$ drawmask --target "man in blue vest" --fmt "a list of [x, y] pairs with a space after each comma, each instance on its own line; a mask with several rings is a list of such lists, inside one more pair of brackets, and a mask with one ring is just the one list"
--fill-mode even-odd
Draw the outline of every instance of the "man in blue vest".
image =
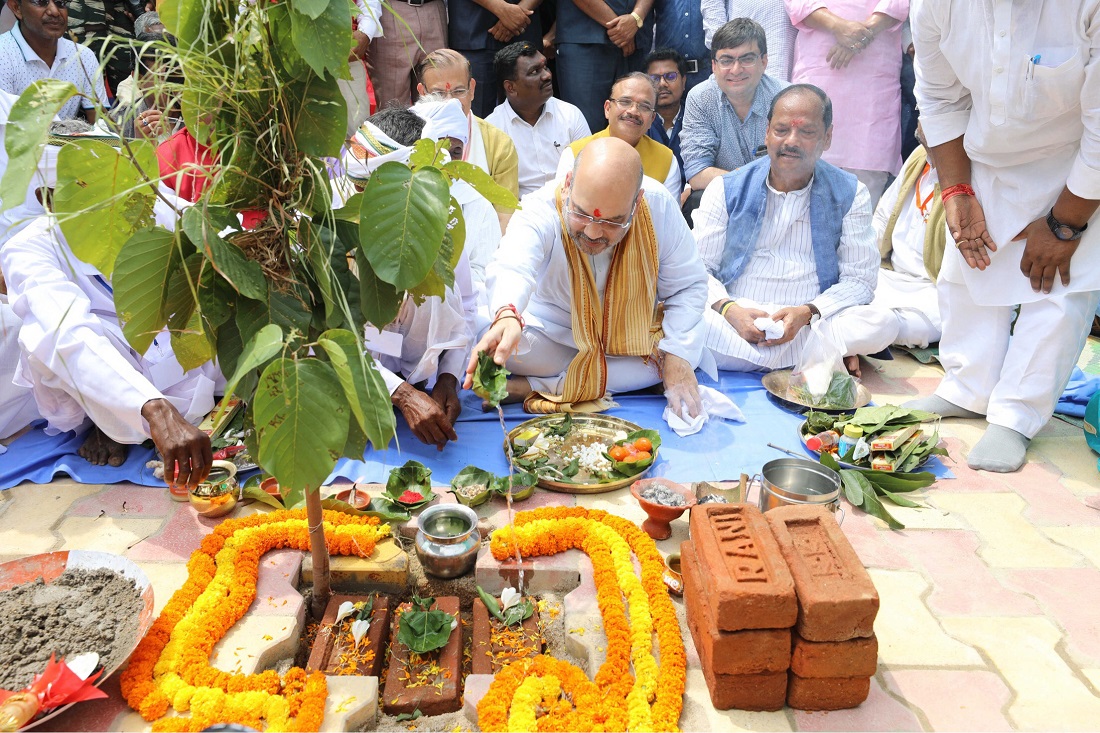
[[776, 95], [769, 110], [765, 139], [768, 155], [713, 180], [706, 188], [694, 220], [696, 241], [711, 277], [706, 322], [706, 346], [714, 353], [719, 369], [750, 371], [776, 369], [795, 365], [811, 330], [806, 327], [820, 319], [828, 319], [838, 347], [845, 355], [855, 353], [847, 342], [860, 335], [845, 328], [842, 317], [833, 319], [847, 307], [869, 303], [873, 297], [879, 262], [868, 190], [853, 175], [820, 160], [832, 137], [832, 105], [826, 94], [814, 85], [800, 84], [785, 88]]

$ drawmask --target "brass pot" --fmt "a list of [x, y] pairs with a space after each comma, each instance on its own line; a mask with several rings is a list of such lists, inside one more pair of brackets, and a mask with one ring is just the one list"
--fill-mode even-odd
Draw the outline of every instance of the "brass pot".
[[210, 518], [217, 518], [228, 514], [234, 509], [238, 501], [239, 488], [236, 480], [237, 466], [231, 462], [219, 460], [213, 462], [210, 474], [207, 479], [189, 493], [189, 501], [198, 514]]

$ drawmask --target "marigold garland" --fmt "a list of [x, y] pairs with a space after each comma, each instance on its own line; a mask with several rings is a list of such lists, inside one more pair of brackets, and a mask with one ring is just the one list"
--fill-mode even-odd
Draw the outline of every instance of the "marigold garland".
[[[214, 647], [254, 603], [260, 558], [269, 550], [285, 548], [309, 551], [308, 527], [304, 510], [280, 510], [221, 522], [187, 561], [188, 577], [139, 644], [121, 678], [121, 690], [128, 704], [151, 722], [155, 731], [199, 731], [215, 723], [239, 723], [261, 731], [317, 731], [323, 720], [327, 686], [324, 673], [292, 668], [281, 678], [274, 670], [248, 675], [228, 673], [209, 666], [209, 659]], [[368, 557], [390, 529], [376, 518], [324, 511], [326, 541], [330, 554]], [[167, 716], [169, 707], [188, 716]]]
[[[517, 513], [513, 526], [492, 533], [490, 551], [499, 561], [512, 557], [518, 544], [522, 556], [548, 556], [571, 548], [585, 551], [592, 563], [599, 607], [608, 641], [606, 658], [592, 681], [574, 665], [542, 655], [511, 663], [499, 672], [478, 706], [478, 724], [483, 731], [624, 731], [676, 731], [682, 707], [686, 675], [686, 655], [679, 623], [662, 579], [665, 565], [652, 539], [631, 522], [603, 511], [580, 508], [549, 507]], [[652, 637], [656, 633], [660, 663], [654, 658]], [[641, 565], [641, 578], [636, 574], [632, 553]]]

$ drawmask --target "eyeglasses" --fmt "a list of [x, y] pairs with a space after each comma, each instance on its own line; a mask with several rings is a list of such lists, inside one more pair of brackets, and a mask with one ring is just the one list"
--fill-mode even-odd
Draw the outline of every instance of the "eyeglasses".
[[26, 0], [33, 6], [39, 8], [46, 8], [49, 4], [52, 1], [55, 6], [59, 9], [66, 10], [70, 7], [72, 0]]
[[437, 95], [444, 98], [462, 99], [466, 97], [469, 92], [468, 88], [457, 87], [459, 88], [441, 89], [435, 89], [429, 90], [429, 93], [433, 95]]
[[757, 53], [749, 53], [736, 57], [725, 55], [716, 58], [716, 62], [721, 69], [732, 69], [736, 64], [740, 64], [742, 68], [748, 69], [754, 67], [760, 59], [761, 55]]
[[659, 84], [662, 79], [670, 84], [676, 81], [680, 77], [680, 73], [677, 71], [671, 71], [663, 74], [649, 74], [650, 79], [656, 84]]
[[564, 209], [566, 213], [586, 223], [586, 226], [590, 224], [595, 226], [608, 227], [625, 230], [629, 228], [636, 211], [637, 204], [636, 200], [629, 215], [625, 221], [619, 222], [600, 218], [596, 218], [578, 211], [572, 207], [571, 200], [567, 197]]
[[616, 104], [619, 109], [623, 111], [627, 111], [635, 107], [644, 114], [650, 114], [655, 111], [655, 107], [646, 102], [640, 102], [627, 98], [619, 98], [607, 100]]

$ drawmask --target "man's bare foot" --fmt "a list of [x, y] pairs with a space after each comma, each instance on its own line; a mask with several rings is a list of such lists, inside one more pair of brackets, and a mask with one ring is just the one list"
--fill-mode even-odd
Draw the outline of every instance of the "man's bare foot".
[[859, 355], [853, 355], [844, 357], [844, 364], [849, 374], [856, 378], [860, 378], [861, 374]]
[[129, 448], [113, 440], [107, 436], [97, 427], [93, 426], [78, 452], [78, 454], [90, 463], [97, 466], [108, 465], [114, 467], [121, 466], [126, 460]]
[[[522, 376], [512, 375], [506, 381], [507, 395], [501, 404], [507, 404], [522, 403], [531, 392], [530, 382], [526, 377]], [[483, 411], [489, 411], [493, 409], [488, 402], [483, 401], [482, 406]]]

